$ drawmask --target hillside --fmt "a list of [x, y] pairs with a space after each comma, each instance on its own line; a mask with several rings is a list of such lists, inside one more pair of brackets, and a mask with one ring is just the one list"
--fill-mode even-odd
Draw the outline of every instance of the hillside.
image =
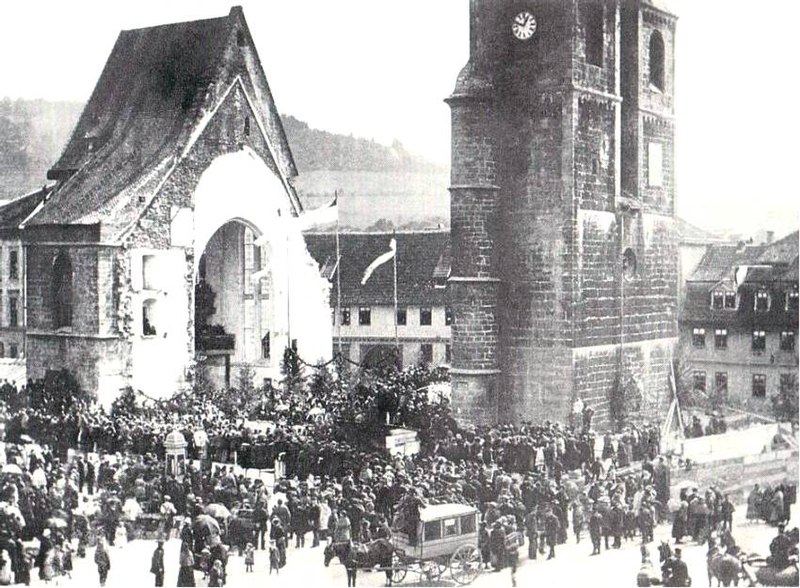
[[83, 108], [83, 104], [72, 102], [50, 102], [42, 100], [13, 100], [4, 97], [0, 102], [0, 199], [5, 200], [15, 198], [40, 187], [45, 183], [47, 170], [59, 155]]
[[[427, 228], [449, 223], [448, 173], [445, 169], [405, 150], [398, 141], [389, 147], [368, 139], [335, 134], [315, 129], [290, 115], [283, 115], [283, 124], [300, 174], [295, 184], [302, 201], [310, 209], [330, 200], [336, 190], [340, 195], [340, 219], [343, 228], [365, 229], [377, 224], [382, 227]], [[0, 102], [0, 200], [13, 199], [41, 187], [45, 183], [47, 170], [58, 157], [75, 125], [83, 107], [81, 103], [3, 98]]]

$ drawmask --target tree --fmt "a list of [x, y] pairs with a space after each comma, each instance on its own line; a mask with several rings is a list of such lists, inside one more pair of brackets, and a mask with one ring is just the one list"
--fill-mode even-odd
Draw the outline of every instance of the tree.
[[780, 421], [789, 422], [798, 422], [798, 381], [797, 374], [793, 373], [783, 377], [781, 379], [779, 392], [771, 397], [772, 408], [775, 418]]
[[631, 373], [627, 370], [623, 373], [617, 375], [609, 392], [609, 408], [610, 416], [617, 430], [621, 430], [628, 420], [630, 414], [640, 410], [642, 401], [642, 393], [639, 385]]

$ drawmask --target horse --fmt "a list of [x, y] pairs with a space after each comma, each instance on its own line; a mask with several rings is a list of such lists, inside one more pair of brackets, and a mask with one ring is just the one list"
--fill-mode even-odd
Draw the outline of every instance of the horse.
[[717, 586], [721, 585], [727, 587], [731, 585], [738, 586], [739, 580], [745, 576], [744, 569], [741, 560], [733, 555], [723, 552], [719, 546], [714, 546], [709, 552], [707, 556], [707, 570], [710, 587], [712, 578], [717, 579]]
[[338, 557], [339, 561], [347, 568], [348, 587], [356, 585], [357, 572], [359, 568], [369, 569], [379, 566], [383, 569], [386, 575], [386, 586], [392, 586], [392, 563], [394, 550], [392, 545], [387, 539], [378, 539], [367, 544], [362, 544], [347, 542], [332, 543], [326, 546], [324, 552], [324, 565], [328, 567], [333, 557]]

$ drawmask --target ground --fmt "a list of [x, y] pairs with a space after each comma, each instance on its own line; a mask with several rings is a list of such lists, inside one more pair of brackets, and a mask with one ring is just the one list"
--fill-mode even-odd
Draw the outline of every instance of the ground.
[[[590, 557], [591, 545], [587, 534], [578, 545], [570, 532], [570, 542], [556, 548], [556, 559], [549, 561], [527, 559], [527, 545], [520, 549], [520, 565], [517, 575], [517, 586], [635, 586], [640, 563], [639, 540], [627, 541], [620, 550], [603, 551], [601, 555]], [[347, 586], [344, 570], [335, 559], [327, 569], [323, 566], [323, 547], [295, 549], [288, 550], [287, 566], [276, 576], [269, 577], [267, 556], [264, 551], [257, 551], [254, 573], [245, 573], [243, 559], [234, 554], [228, 565], [229, 576], [227, 586], [285, 586], [291, 588], [310, 586]], [[154, 541], [135, 541], [111, 548], [111, 569], [106, 586], [154, 586], [154, 577], [149, 572], [151, 554], [155, 546]], [[775, 535], [775, 529], [764, 524], [748, 522], [744, 516], [745, 506], [739, 505], [734, 516], [734, 537], [746, 552], [767, 554], [769, 542]], [[683, 546], [683, 558], [687, 563], [694, 586], [707, 586], [705, 558], [706, 547], [690, 543]], [[75, 559], [73, 578], [60, 581], [62, 586], [98, 586], [98, 578], [90, 550], [86, 559]], [[165, 545], [166, 586], [176, 586], [180, 540], [173, 538]], [[485, 572], [471, 585], [475, 588], [511, 586], [510, 572], [505, 570], [499, 573]], [[447, 570], [441, 579], [432, 583], [421, 580], [417, 574], [408, 574], [402, 586], [455, 586]], [[384, 586], [385, 574], [358, 572], [358, 586]], [[653, 558], [658, 559], [656, 544], [669, 538], [670, 526], [660, 526], [650, 548]], [[795, 512], [791, 526], [797, 525], [800, 518]], [[43, 585], [37, 578], [31, 585]], [[197, 582], [202, 587], [206, 582]], [[307, 545], [311, 543], [309, 533]]]

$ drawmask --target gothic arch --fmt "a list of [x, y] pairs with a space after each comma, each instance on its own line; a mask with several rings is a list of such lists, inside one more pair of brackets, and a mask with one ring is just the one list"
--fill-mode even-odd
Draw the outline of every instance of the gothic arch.
[[658, 30], [654, 30], [650, 36], [649, 47], [649, 80], [651, 85], [662, 91], [665, 89], [665, 46], [663, 37]]

